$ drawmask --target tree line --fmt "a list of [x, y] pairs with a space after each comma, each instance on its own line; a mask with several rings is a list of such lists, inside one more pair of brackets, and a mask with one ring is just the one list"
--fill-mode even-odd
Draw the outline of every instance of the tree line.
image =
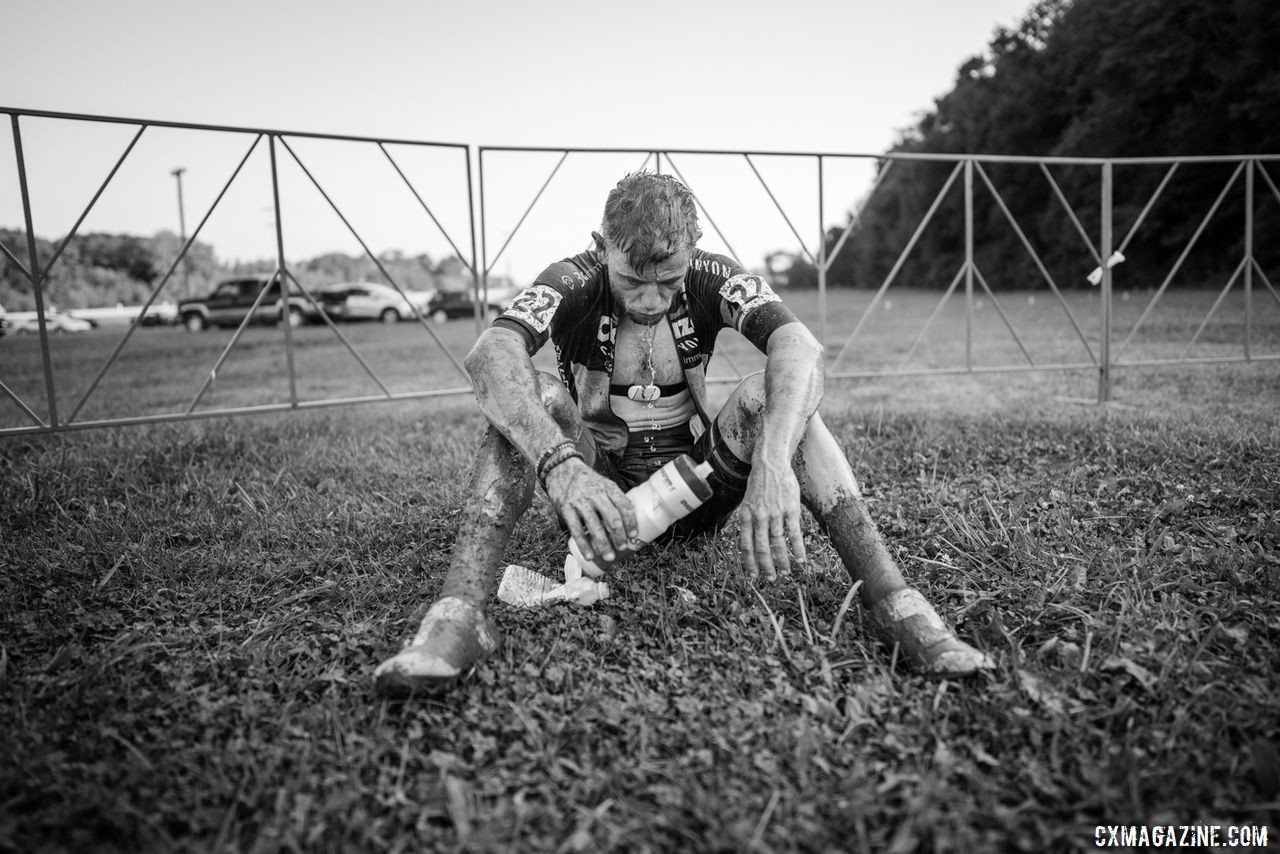
[[[195, 240], [182, 260], [173, 266], [183, 243], [174, 232], [162, 231], [151, 237], [97, 232], [77, 234], [59, 255], [43, 284], [45, 302], [63, 309], [142, 304], [172, 266], [174, 271], [156, 301], [173, 301], [210, 292], [217, 281], [234, 275], [273, 271], [275, 261], [221, 262], [210, 245]], [[337, 252], [327, 253], [290, 265], [290, 271], [309, 289], [332, 283], [356, 281], [388, 282], [378, 265], [404, 290], [457, 290], [471, 286], [471, 275], [458, 258], [432, 259], [428, 254], [408, 255], [395, 249], [380, 254], [377, 265], [367, 256], [352, 256]], [[10, 312], [35, 309], [33, 286], [23, 271], [0, 253], [0, 305]], [[0, 228], [0, 242], [29, 270], [26, 232], [21, 230]], [[36, 254], [41, 266], [47, 265], [61, 243], [36, 236]]]
[[[959, 64], [954, 86], [898, 138], [888, 153], [1103, 158], [1215, 155], [1280, 155], [1280, 2], [1270, 0], [1038, 0], [1014, 29], [998, 28], [984, 52]], [[1102, 169], [1090, 166], [1018, 164], [985, 164], [973, 175], [974, 261], [992, 287], [1047, 287], [1027, 247], [1008, 221], [1010, 214], [1059, 287], [1087, 287], [1085, 276], [1095, 263], [1079, 231], [1100, 245]], [[827, 235], [830, 285], [880, 286], [955, 168], [955, 163], [884, 159], [879, 165], [881, 186], [864, 201], [847, 239], [838, 247], [846, 227], [832, 228]], [[1126, 263], [1116, 268], [1117, 287], [1155, 287], [1169, 274], [1234, 173], [1237, 164], [1185, 164], [1177, 167], [1125, 248]], [[947, 288], [965, 259], [964, 176], [959, 174], [896, 276], [895, 283]], [[1204, 229], [1170, 286], [1195, 285], [1234, 269], [1244, 252], [1245, 176], [1241, 173]], [[1115, 165], [1113, 174], [1114, 246], [1119, 247], [1168, 173], [1169, 166]], [[1255, 254], [1273, 282], [1280, 281], [1280, 205], [1266, 179], [1280, 186], [1280, 161], [1271, 161], [1254, 178]], [[816, 269], [803, 261], [790, 271], [791, 286], [816, 284]], [[1063, 199], [1073, 208], [1078, 223], [1067, 213]]]

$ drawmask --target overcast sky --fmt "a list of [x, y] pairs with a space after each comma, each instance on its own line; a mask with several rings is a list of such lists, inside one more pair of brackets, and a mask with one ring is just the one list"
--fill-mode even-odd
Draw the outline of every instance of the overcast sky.
[[[0, 107], [258, 128], [497, 146], [598, 147], [875, 154], [884, 150], [952, 85], [957, 66], [985, 48], [996, 26], [1015, 27], [1031, 0], [791, 0], [787, 2], [480, 2], [285, 0], [182, 2], [151, 0], [0, 0], [6, 39], [0, 55]], [[547, 262], [584, 247], [609, 187], [644, 155], [571, 155], [498, 262], [493, 259], [560, 158], [509, 154], [485, 154], [486, 254], [495, 271], [526, 278]], [[686, 157], [670, 160], [705, 205], [708, 249], [732, 249], [751, 265], [772, 248], [799, 249], [793, 226], [811, 249], [820, 230], [815, 160], [799, 158]], [[200, 220], [254, 137], [148, 129], [82, 229], [148, 233], [178, 226], [174, 168], [182, 166], [188, 231]], [[375, 252], [391, 248], [442, 254], [452, 250], [379, 150], [297, 140], [294, 151]], [[65, 234], [137, 130], [128, 126], [94, 126], [29, 118], [20, 123], [39, 235]], [[201, 235], [225, 259], [275, 256], [268, 148], [262, 143]], [[330, 249], [358, 253], [359, 245], [285, 149], [279, 148], [286, 258], [297, 259]], [[464, 159], [460, 153], [390, 146], [389, 151], [457, 246], [469, 255]], [[822, 225], [837, 224], [869, 185], [869, 159], [824, 162]], [[0, 134], [0, 226], [22, 226], [10, 129]], [[790, 227], [774, 206], [770, 191], [786, 211]]]

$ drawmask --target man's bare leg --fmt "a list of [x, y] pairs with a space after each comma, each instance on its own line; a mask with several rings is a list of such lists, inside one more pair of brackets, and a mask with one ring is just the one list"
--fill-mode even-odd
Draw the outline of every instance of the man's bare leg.
[[[921, 593], [908, 586], [870, 516], [847, 458], [817, 413], [810, 420], [793, 462], [803, 499], [837, 551], [851, 578], [862, 582], [860, 596], [874, 630], [888, 646], [897, 645], [911, 666], [925, 673], [950, 676], [966, 675], [994, 666], [989, 657], [957, 638]], [[721, 436], [740, 459], [750, 460], [763, 409], [764, 384], [761, 374], [743, 380], [717, 417]]]
[[[496, 427], [490, 424], [478, 447], [463, 517], [440, 595], [424, 616], [416, 633], [398, 654], [382, 663], [375, 672], [375, 685], [381, 693], [396, 696], [434, 692], [445, 688], [498, 648], [500, 639], [485, 612], [495, 586], [504, 553], [515, 525], [531, 504], [535, 481], [532, 465]], [[548, 375], [539, 375], [543, 401], [572, 438], [581, 442], [584, 435], [581, 419], [563, 386]], [[593, 454], [593, 448], [583, 448], [584, 453]]]

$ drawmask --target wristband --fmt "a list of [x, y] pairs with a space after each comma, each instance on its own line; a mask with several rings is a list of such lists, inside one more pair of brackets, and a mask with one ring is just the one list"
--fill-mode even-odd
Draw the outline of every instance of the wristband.
[[535, 467], [539, 479], [541, 479], [544, 468], [551, 457], [567, 447], [573, 447], [574, 443], [570, 439], [565, 439], [545, 451], [540, 457]]
[[575, 448], [571, 448], [562, 454], [552, 459], [544, 468], [539, 478], [539, 480], [545, 492], [546, 486], [545, 479], [554, 468], [571, 459], [585, 460], [583, 454]]
[[577, 449], [575, 443], [570, 440], [566, 440], [552, 447], [541, 456], [536, 468], [537, 479], [545, 491], [545, 480], [550, 471], [559, 465], [573, 458], [584, 459], [582, 454]]

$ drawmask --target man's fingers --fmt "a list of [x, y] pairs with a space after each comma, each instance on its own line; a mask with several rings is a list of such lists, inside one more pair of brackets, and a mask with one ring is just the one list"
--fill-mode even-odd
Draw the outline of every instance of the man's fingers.
[[748, 568], [752, 580], [763, 574], [765, 581], [773, 581], [780, 574], [786, 574], [791, 571], [793, 554], [796, 561], [804, 562], [807, 558], [798, 516], [791, 515], [781, 516], [759, 515], [744, 513], [741, 519], [740, 546], [744, 567]]
[[739, 544], [739, 555], [742, 566], [746, 572], [749, 581], [754, 583], [758, 579], [759, 570], [755, 558], [755, 547], [752, 518], [747, 514], [743, 513], [740, 517]]
[[638, 521], [634, 507], [629, 497], [620, 489], [616, 489], [610, 495], [610, 499], [620, 515], [627, 539], [638, 537]]
[[583, 557], [590, 561], [594, 561], [594, 553], [587, 532], [576, 512], [571, 511], [561, 515], [569, 529], [571, 538], [577, 543]]
[[616, 549], [623, 550], [627, 548], [630, 542], [638, 533], [638, 527], [635, 517], [635, 513], [629, 498], [618, 489], [607, 494], [600, 507], [601, 516], [606, 519], [609, 534]]
[[789, 573], [791, 568], [790, 554], [782, 520], [774, 517], [768, 524], [769, 538], [769, 547], [774, 565], [779, 573], [784, 575]]
[[589, 560], [595, 561], [598, 557], [608, 562], [615, 559], [614, 549], [611, 540], [593, 507], [577, 511], [590, 540], [590, 555], [584, 549], [584, 556]]
[[756, 518], [754, 522], [754, 551], [757, 562], [766, 581], [776, 580], [776, 572], [774, 564], [770, 528], [767, 518]]
[[800, 524], [799, 514], [788, 515], [786, 522], [787, 536], [791, 551], [797, 561], [803, 564], [807, 561], [807, 553]]

